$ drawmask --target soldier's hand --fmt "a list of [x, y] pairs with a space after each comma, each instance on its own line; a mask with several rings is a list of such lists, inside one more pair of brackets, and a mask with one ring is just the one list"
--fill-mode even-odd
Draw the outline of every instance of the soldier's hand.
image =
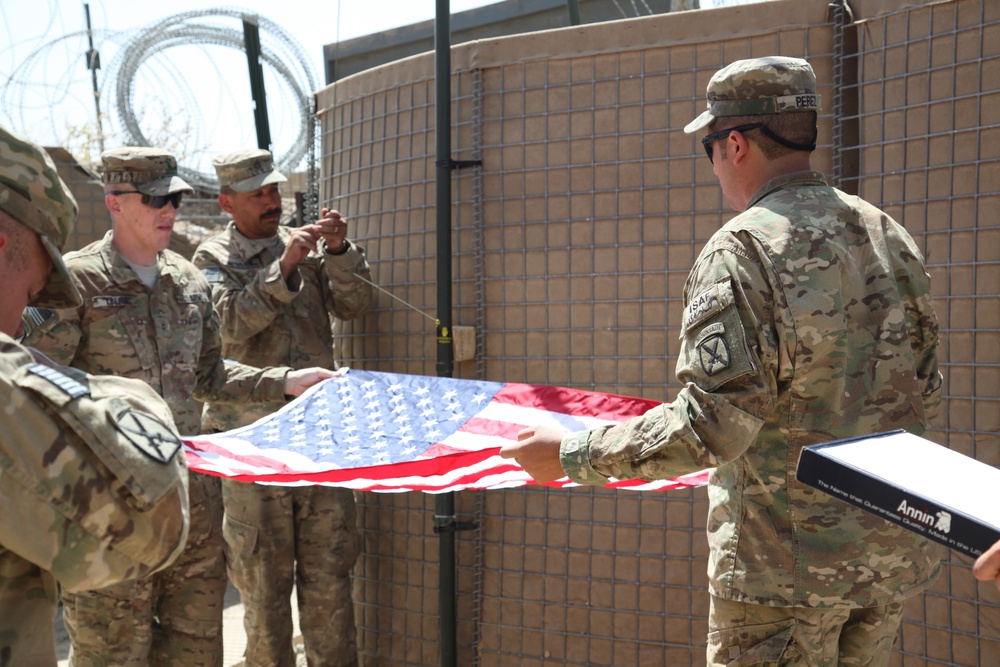
[[321, 210], [321, 218], [314, 225], [318, 234], [324, 238], [327, 247], [330, 252], [335, 254], [340, 252], [344, 245], [347, 234], [347, 226], [346, 219], [342, 218], [338, 211], [325, 208]]
[[981, 581], [988, 581], [993, 580], [999, 591], [1000, 589], [1000, 540], [978, 557], [973, 566], [973, 573], [975, 577]]
[[279, 265], [283, 279], [287, 282], [298, 264], [303, 259], [312, 251], [316, 251], [319, 234], [315, 225], [307, 225], [302, 227], [294, 229], [284, 251], [279, 259]]
[[284, 392], [286, 396], [299, 396], [308, 388], [322, 381], [341, 375], [343, 371], [334, 371], [318, 367], [306, 368], [308, 369], [292, 370], [285, 375]]
[[561, 466], [560, 459], [560, 450], [561, 442], [566, 432], [550, 427], [531, 427], [518, 432], [518, 443], [503, 446], [500, 451], [500, 455], [505, 458], [514, 458], [529, 475], [538, 482], [547, 482], [562, 478], [566, 476]]

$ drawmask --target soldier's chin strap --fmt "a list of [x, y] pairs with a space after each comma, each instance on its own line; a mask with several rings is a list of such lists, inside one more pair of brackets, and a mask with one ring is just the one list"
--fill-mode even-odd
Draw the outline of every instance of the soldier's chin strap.
[[818, 136], [818, 127], [814, 126], [812, 140], [808, 143], [799, 143], [791, 141], [777, 134], [766, 125], [762, 123], [755, 123], [754, 125], [760, 129], [761, 133], [778, 143], [786, 147], [796, 150], [812, 151], [816, 149], [816, 143]]

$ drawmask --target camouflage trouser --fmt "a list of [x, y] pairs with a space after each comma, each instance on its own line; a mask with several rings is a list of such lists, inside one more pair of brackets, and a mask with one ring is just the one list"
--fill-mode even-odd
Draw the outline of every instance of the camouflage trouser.
[[18, 665], [56, 665], [54, 638], [52, 630], [57, 608], [56, 580], [47, 572], [10, 551], [0, 546], [0, 667], [14, 667]]
[[191, 526], [185, 550], [169, 568], [146, 578], [80, 594], [63, 593], [65, 626], [72, 642], [70, 660], [71, 667], [101, 667], [112, 666], [135, 667], [221, 667], [223, 662], [222, 629], [223, 600], [227, 584], [221, 531], [222, 511], [219, 479], [191, 472], [190, 479]]
[[881, 667], [887, 665], [901, 621], [903, 603], [892, 603], [878, 607], [847, 609], [823, 609], [792, 607], [770, 607], [727, 600], [712, 596], [711, 601], [707, 654], [707, 667], [725, 666], [729, 667], [774, 666], [832, 667], [845, 666]]
[[316, 486], [288, 487], [267, 486], [223, 480], [223, 494], [226, 513], [224, 525], [230, 579], [239, 590], [245, 611], [244, 622], [248, 640], [245, 656], [245, 667], [295, 667], [292, 645], [291, 591], [295, 585], [300, 623], [309, 667], [345, 667], [358, 664], [350, 574], [360, 552], [353, 491], [346, 489]]

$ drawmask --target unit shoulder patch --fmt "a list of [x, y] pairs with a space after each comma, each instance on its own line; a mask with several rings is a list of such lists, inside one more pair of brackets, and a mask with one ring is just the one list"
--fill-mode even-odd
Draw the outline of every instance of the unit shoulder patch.
[[125, 438], [129, 442], [148, 457], [160, 463], [165, 464], [171, 461], [183, 444], [172, 430], [159, 420], [151, 415], [134, 409], [120, 401], [120, 407], [116, 407], [111, 413], [112, 420], [115, 427]]

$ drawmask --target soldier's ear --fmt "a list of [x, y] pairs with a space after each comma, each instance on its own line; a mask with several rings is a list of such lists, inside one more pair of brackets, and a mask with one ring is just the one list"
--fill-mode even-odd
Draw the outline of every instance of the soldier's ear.
[[228, 194], [223, 192], [218, 195], [218, 201], [220, 206], [226, 213], [233, 214], [234, 210], [233, 202], [231, 196]]
[[105, 202], [109, 212], [115, 215], [120, 215], [122, 212], [120, 200], [118, 196], [106, 192], [105, 197]]

